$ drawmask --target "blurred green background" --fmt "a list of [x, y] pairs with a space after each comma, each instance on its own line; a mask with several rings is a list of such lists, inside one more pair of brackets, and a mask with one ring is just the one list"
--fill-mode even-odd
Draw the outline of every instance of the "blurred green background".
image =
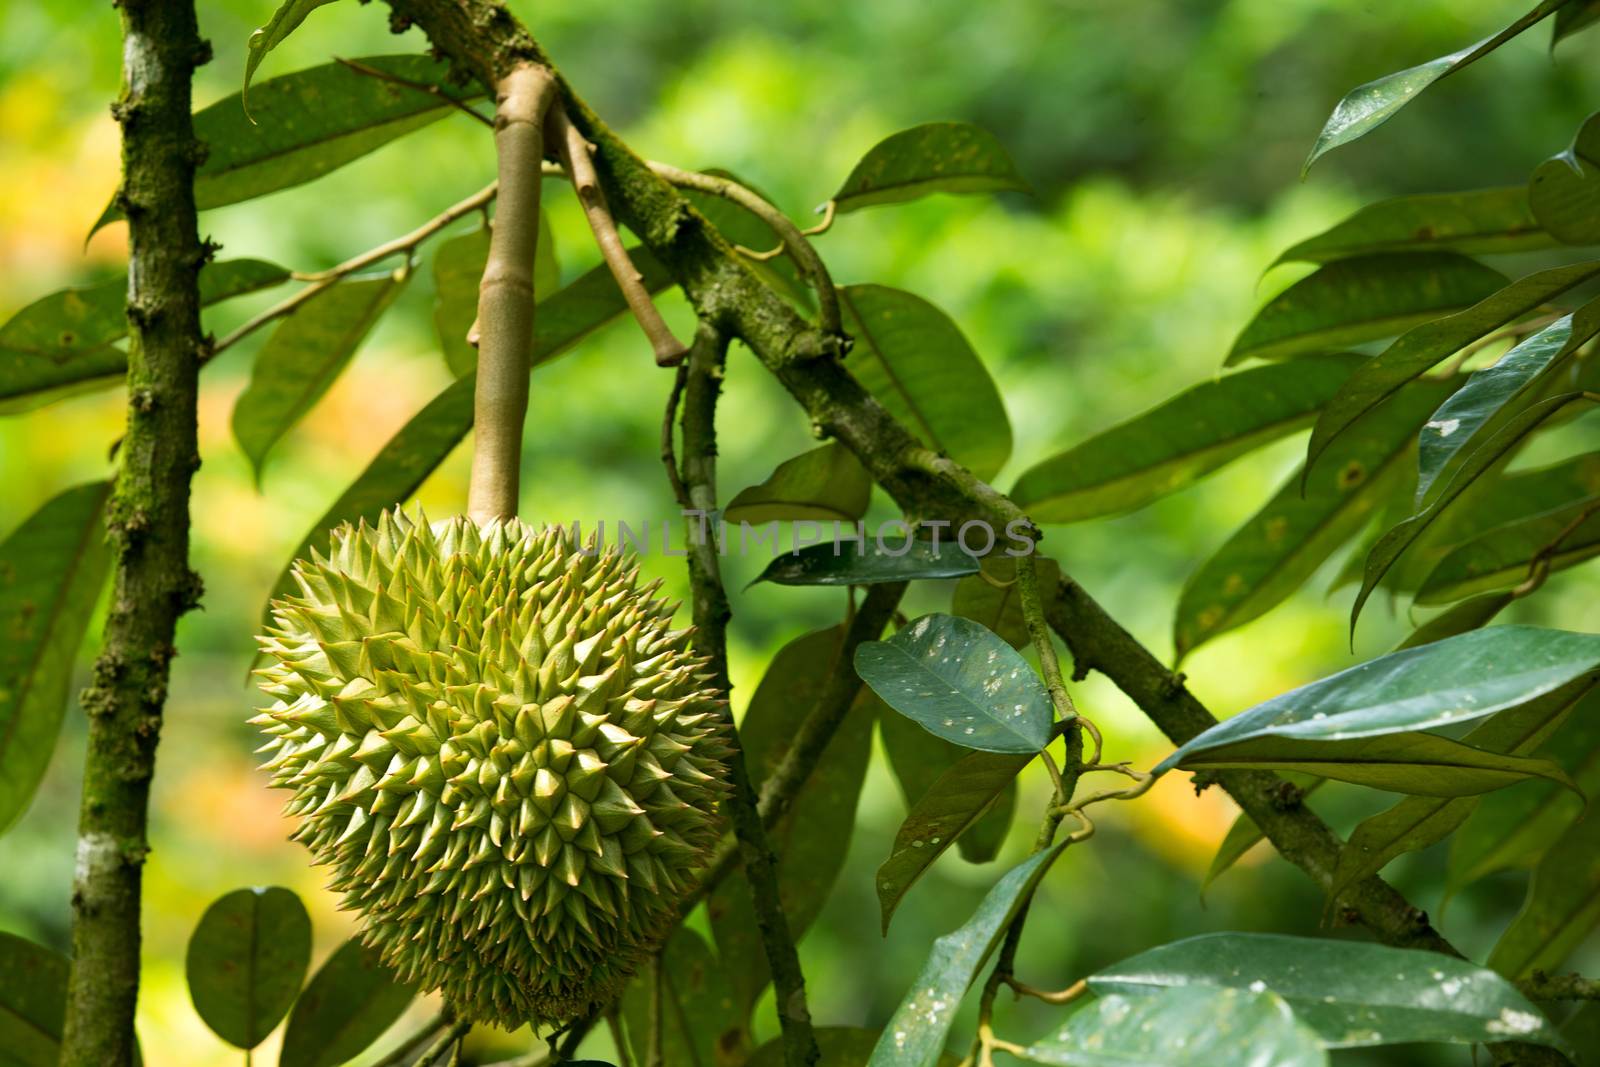
[[[986, 124], [1009, 147], [1038, 198], [939, 198], [844, 217], [818, 244], [838, 281], [894, 284], [930, 298], [954, 316], [1001, 385], [1018, 443], [1000, 487], [1029, 464], [1215, 374], [1232, 336], [1260, 300], [1296, 278], [1294, 267], [1262, 275], [1278, 250], [1383, 195], [1516, 183], [1566, 141], [1600, 96], [1592, 33], [1572, 39], [1553, 59], [1539, 30], [1440, 86], [1376, 135], [1334, 155], [1301, 185], [1297, 167], [1333, 101], [1354, 84], [1462, 47], [1521, 13], [1521, 0], [1425, 0], [1403, 5], [1333, 0], [873, 0], [869, 3], [598, 0], [567, 4], [512, 0], [575, 86], [648, 157], [738, 172], [803, 221], [877, 139], [916, 122], [958, 118]], [[344, 376], [272, 456], [259, 493], [228, 428], [263, 331], [206, 369], [200, 418], [205, 465], [194, 482], [195, 558], [207, 585], [204, 611], [185, 618], [159, 763], [146, 905], [146, 986], [138, 1020], [148, 1063], [238, 1063], [195, 1015], [183, 984], [184, 943], [213, 897], [241, 885], [279, 883], [300, 891], [314, 913], [320, 958], [350, 932], [253, 766], [247, 667], [263, 599], [297, 540], [399, 426], [449, 381], [433, 331], [429, 245], [408, 288]], [[122, 225], [82, 240], [116, 183], [117, 139], [106, 106], [117, 90], [120, 44], [116, 12], [105, 0], [0, 5], [0, 315], [58, 287], [115, 276], [126, 248]], [[1099, 836], [1056, 866], [1033, 912], [1019, 970], [1035, 986], [1062, 986], [1096, 967], [1182, 935], [1230, 929], [1317, 933], [1322, 900], [1302, 874], [1259, 850], [1199, 900], [1198, 881], [1235, 810], [1215, 789], [1197, 797], [1177, 775], [1139, 802], [1103, 815]], [[524, 513], [539, 520], [659, 522], [674, 515], [656, 451], [667, 388], [632, 322], [619, 322], [535, 375], [527, 432]], [[914, 977], [930, 939], [958, 925], [1002, 869], [1026, 852], [1046, 785], [1028, 778], [1011, 842], [999, 863], [972, 867], [951, 852], [913, 892], [883, 940], [871, 880], [905, 811], [898, 789], [879, 758], [872, 765], [844, 876], [802, 946], [817, 1019], [830, 1024], [881, 1024]], [[306, 272], [327, 267], [423, 221], [492, 177], [492, 147], [481, 126], [451, 117], [309, 186], [206, 214], [201, 226], [233, 256], [260, 256]], [[1298, 439], [1239, 462], [1201, 485], [1123, 519], [1049, 530], [1045, 548], [1152, 648], [1168, 655], [1172, 609], [1183, 578], [1274, 490], [1298, 458]], [[1322, 597], [1333, 568], [1286, 606], [1199, 651], [1186, 666], [1194, 691], [1223, 716], [1354, 661], [1345, 639], [1349, 591]], [[27, 817], [0, 841], [0, 926], [64, 949], [84, 716], [74, 705], [46, 782]], [[0, 536], [63, 486], [107, 475], [123, 397], [113, 389], [0, 420]], [[734, 350], [722, 409], [722, 499], [811, 444], [807, 421], [747, 352]], [[839, 618], [841, 592], [744, 585], [763, 560], [729, 561], [736, 708], [782, 643]], [[261, 78], [341, 57], [423, 50], [420, 33], [391, 36], [381, 4], [323, 7], [262, 65]], [[248, 33], [271, 15], [275, 0], [201, 0], [200, 17], [217, 59], [200, 72], [197, 106], [237, 91]], [[1521, 899], [1525, 873], [1481, 882], [1441, 918], [1445, 934], [1479, 958]], [[1104, 727], [1111, 756], [1151, 765], [1168, 747], [1133, 708], [1098, 679], [1077, 687], [1079, 704]], [[1596, 578], [1581, 568], [1558, 577], [1517, 618], [1600, 630]], [[551, 187], [548, 206], [566, 279], [598, 262], [570, 196]], [[1438, 849], [1402, 860], [1389, 872], [1423, 908], [1439, 907]], [[435, 516], [461, 509], [468, 462], [460, 449], [419, 494]], [[1329, 786], [1315, 804], [1342, 829], [1389, 802], [1383, 795]], [[1338, 1053], [1341, 1064], [1467, 1064], [1466, 1049]], [[1407, 618], [1371, 610], [1355, 645], [1361, 657], [1385, 650], [1409, 628]], [[1008, 1005], [1001, 1032], [1023, 1040], [1048, 1026], [1053, 1008]], [[220, 335], [284, 290], [214, 308], [206, 325]], [[949, 588], [916, 590], [910, 614], [947, 608]], [[645, 569], [683, 592], [679, 561], [653, 556]], [[672, 294], [662, 301], [683, 336], [687, 311]]]

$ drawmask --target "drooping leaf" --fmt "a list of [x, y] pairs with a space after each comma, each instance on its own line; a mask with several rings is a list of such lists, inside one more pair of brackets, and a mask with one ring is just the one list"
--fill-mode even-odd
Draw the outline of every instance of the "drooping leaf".
[[[821, 1057], [819, 1063], [825, 1067], [866, 1067], [874, 1047], [881, 1037], [881, 1031], [852, 1027], [818, 1027], [814, 1032]], [[785, 1067], [784, 1041], [779, 1037], [762, 1045], [744, 1067]], [[959, 1057], [945, 1053], [936, 1060], [938, 1067], [958, 1067]]]
[[[887, 707], [870, 689], [863, 689], [860, 699], [871, 704], [876, 714], [882, 745], [891, 770], [899, 784], [909, 812], [925, 798], [934, 784], [958, 762], [971, 755], [971, 751], [931, 734], [911, 720]], [[1017, 790], [1014, 781], [1005, 785], [986, 807], [954, 839], [963, 858], [970, 863], [984, 863], [994, 859], [1000, 849], [1015, 813]]]
[[261, 1043], [288, 1011], [303, 982], [311, 957], [311, 920], [296, 894], [282, 887], [240, 889], [222, 896], [209, 906], [191, 936], [186, 954], [186, 976], [191, 998], [197, 1012], [217, 1036], [238, 1048], [250, 1049]]
[[1229, 366], [1251, 359], [1281, 360], [1314, 352], [1334, 350], [1401, 334], [1413, 327], [1478, 303], [1509, 283], [1504, 275], [1471, 259], [1453, 252], [1416, 252], [1359, 256], [1330, 262], [1289, 287], [1261, 308], [1235, 341], [1224, 363]]
[[1457, 193], [1427, 194], [1396, 197], [1365, 206], [1331, 228], [1293, 246], [1280, 255], [1273, 265], [1298, 261], [1322, 263], [1353, 256], [1391, 252], [1446, 251], [1475, 255], [1520, 252], [1552, 247], [1556, 242], [1541, 229], [1530, 208], [1525, 185]]
[[1556, 12], [1554, 21], [1551, 45], [1552, 50], [1563, 39], [1587, 28], [1600, 19], [1600, 3], [1595, 0], [1571, 0]]
[[1016, 650], [981, 625], [954, 616], [936, 614], [924, 616], [885, 641], [865, 642], [856, 649], [855, 666], [860, 676], [884, 702], [940, 738], [984, 752], [1033, 754], [1042, 750], [1050, 738], [1054, 711], [1042, 682]]
[[1198, 985], [1173, 987], [1134, 996], [1108, 994], [1078, 1009], [1054, 1032], [1017, 1054], [1024, 1062], [1060, 1067], [1206, 1067], [1235, 1062], [1269, 1064], [1273, 1067], [1326, 1067], [1329, 1059], [1317, 1034], [1298, 1020], [1283, 999], [1273, 993]]
[[910, 810], [896, 835], [890, 855], [877, 870], [876, 883], [883, 929], [887, 933], [892, 916], [912, 886], [941, 855], [967, 831], [975, 826], [1033, 758], [1031, 754], [969, 752], [939, 775]]
[[[451, 107], [437, 95], [357, 72], [344, 64], [331, 63], [267, 80], [254, 87], [247, 117], [239, 95], [224, 98], [194, 114], [194, 133], [210, 150], [196, 173], [194, 190], [197, 207], [203, 210], [240, 202], [315, 180], [403, 135], [445, 116]], [[449, 64], [420, 54], [364, 57], [358, 63], [405, 80], [437, 88], [446, 97], [467, 101], [483, 93], [476, 83], [460, 86], [449, 83]], [[95, 224], [94, 230], [123, 217], [114, 199]]]
[[1592, 806], [1549, 847], [1534, 871], [1522, 909], [1493, 948], [1487, 961], [1490, 968], [1511, 978], [1526, 978], [1536, 970], [1555, 973], [1574, 949], [1600, 924], [1600, 812]]
[[[682, 926], [673, 932], [663, 954], [661, 1027], [663, 1062], [684, 1067], [714, 1067], [726, 1061], [719, 1057], [719, 1049], [736, 1054], [738, 1047], [729, 1036], [738, 1034], [743, 1024], [724, 970], [700, 934]], [[625, 989], [622, 1006], [636, 1064], [647, 1063], [652, 976], [648, 967], [641, 970]]]
[[1414, 327], [1394, 341], [1384, 351], [1350, 375], [1319, 416], [1307, 448], [1308, 466], [1313, 466], [1329, 445], [1367, 412], [1445, 358], [1468, 345], [1529, 314], [1570, 289], [1600, 274], [1600, 260], [1552, 268], [1524, 277], [1461, 312]]
[[870, 476], [853, 453], [839, 443], [829, 443], [782, 462], [764, 482], [740, 491], [723, 510], [723, 519], [730, 524], [745, 522], [754, 525], [777, 521], [835, 521], [853, 523], [864, 515], [869, 504], [872, 485]]
[[104, 481], [71, 488], [52, 498], [0, 543], [0, 618], [5, 620], [4, 641], [0, 641], [0, 834], [10, 827], [26, 810], [51, 760], [66, 705], [76, 656], [109, 568], [110, 554], [105, 542], [102, 514], [111, 487]]
[[982, 479], [992, 478], [1009, 456], [1013, 442], [1010, 424], [1000, 395], [985, 367], [954, 322], [941, 310], [916, 295], [880, 285], [856, 285], [840, 288], [839, 296], [846, 327], [856, 341], [848, 360], [849, 370], [878, 401], [930, 447], [955, 459]]
[[1208, 640], [1263, 615], [1298, 589], [1344, 544], [1361, 532], [1402, 480], [1409, 478], [1416, 428], [1451, 390], [1451, 383], [1417, 383], [1369, 414], [1356, 432], [1338, 442], [1308, 479], [1293, 474], [1273, 497], [1188, 579], [1180, 596], [1174, 626], [1176, 652], [1180, 658]]
[[1039, 522], [1068, 522], [1129, 511], [1189, 485], [1236, 458], [1305, 426], [1364, 360], [1351, 354], [1305, 358], [1291, 365], [1256, 367], [1193, 387], [1140, 416], [1112, 428], [1023, 472], [1012, 490], [1011, 497]]
[[1514, 599], [1509, 593], [1497, 593], [1466, 600], [1435, 616], [1416, 629], [1393, 650], [1398, 651], [1416, 647], [1461, 634], [1485, 626]]
[[936, 546], [929, 540], [884, 536], [881, 531], [878, 537], [869, 534], [864, 541], [846, 540], [830, 541], [786, 552], [776, 557], [755, 580], [785, 585], [851, 585], [962, 577], [979, 571], [979, 561], [946, 537]]
[[247, 56], [241, 100], [244, 109], [248, 114], [248, 91], [254, 72], [266, 55], [298, 28], [313, 10], [333, 0], [284, 0], [267, 24], [255, 30], [250, 36], [247, 43]]
[[65, 956], [9, 932], [0, 931], [0, 1045], [8, 1067], [56, 1067], [64, 1020], [69, 961]]
[[1353, 89], [1338, 103], [1320, 133], [1302, 169], [1302, 175], [1326, 152], [1361, 137], [1387, 120], [1434, 82], [1465, 67], [1521, 33], [1563, 5], [1567, 0], [1543, 0], [1539, 4], [1497, 34], [1456, 52], [1383, 77]]
[[415, 991], [399, 983], [379, 959], [378, 951], [348, 940], [323, 963], [292, 1007], [283, 1040], [278, 1067], [334, 1067], [355, 1057], [376, 1041], [405, 1010]]
[[1137, 995], [1152, 989], [1205, 985], [1273, 992], [1289, 1003], [1297, 1018], [1317, 1032], [1328, 1046], [1337, 1048], [1421, 1042], [1474, 1043], [1513, 1040], [1560, 1046], [1554, 1029], [1533, 1004], [1499, 975], [1465, 960], [1436, 953], [1352, 941], [1249, 933], [1216, 933], [1189, 938], [1142, 953], [1089, 977], [1089, 987], [1097, 994]]
[[[436, 251], [433, 264], [433, 275], [435, 287], [434, 322], [446, 365], [459, 377], [477, 368], [477, 348], [467, 342], [467, 336], [477, 317], [479, 287], [489, 250], [490, 228], [481, 227], [443, 242]], [[545, 311], [544, 302], [559, 286], [559, 265], [556, 259], [548, 219], [541, 217], [534, 268], [534, 294], [541, 314]]]
[[986, 193], [1009, 190], [1030, 191], [1000, 142], [989, 131], [968, 123], [940, 122], [921, 125], [891, 135], [868, 151], [832, 198], [837, 212], [844, 213], [873, 205], [901, 202], [936, 193]]
[[1569, 244], [1586, 245], [1600, 242], [1600, 222], [1595, 214], [1600, 210], [1600, 112], [1586, 120], [1567, 149], [1539, 165], [1531, 176], [1528, 189], [1530, 207], [1540, 225], [1559, 240]]
[[407, 281], [410, 273], [403, 269], [392, 273], [343, 279], [312, 297], [281, 321], [255, 358], [250, 383], [236, 401], [232, 415], [232, 432], [249, 461], [259, 488], [267, 452], [295, 423], [308, 414], [347, 366], [354, 353]]
[[1025, 860], [1002, 877], [986, 895], [971, 918], [960, 928], [936, 940], [915, 982], [883, 1030], [867, 1067], [927, 1067], [938, 1062], [956, 1011], [966, 991], [998, 944], [1003, 931], [1067, 843], [1062, 842]]
[[[1256, 845], [1265, 839], [1265, 834], [1248, 814], [1241, 811], [1224, 837], [1201, 883], [1200, 892], [1202, 898], [1211, 885], [1224, 873], [1231, 868]], [[1326, 779], [1309, 777], [1291, 772], [1283, 776], [1301, 790], [1300, 796], [1302, 800], [1325, 783]]]
[[[1444, 604], [1487, 591], [1505, 589], [1527, 580], [1536, 555], [1544, 557], [1551, 573], [1584, 562], [1600, 554], [1600, 498], [1591, 498], [1557, 510], [1507, 523], [1457, 547], [1434, 568], [1417, 592], [1417, 604]], [[1549, 554], [1546, 550], [1559, 543], [1559, 550]]]

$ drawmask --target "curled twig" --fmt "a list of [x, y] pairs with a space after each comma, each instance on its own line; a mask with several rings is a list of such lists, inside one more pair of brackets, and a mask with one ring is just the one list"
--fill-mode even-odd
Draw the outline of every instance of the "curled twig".
[[1053, 1005], [1063, 1005], [1071, 1003], [1079, 999], [1088, 992], [1087, 979], [1080, 979], [1064, 989], [1057, 991], [1040, 990], [1018, 979], [1013, 975], [1005, 975], [1001, 981], [1012, 988], [1019, 998], [1023, 996], [1032, 997]]

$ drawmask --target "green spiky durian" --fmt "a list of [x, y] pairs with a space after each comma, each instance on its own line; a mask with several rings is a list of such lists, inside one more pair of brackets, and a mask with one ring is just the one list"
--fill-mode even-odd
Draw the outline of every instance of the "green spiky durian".
[[506, 521], [480, 528], [462, 517], [431, 525], [397, 512], [370, 526], [334, 530], [328, 557], [296, 562], [292, 573], [301, 593], [273, 602], [274, 625], [260, 643], [271, 664], [258, 672], [273, 704], [251, 722], [265, 728], [272, 785], [295, 792], [285, 812], [302, 820], [294, 835], [334, 872], [332, 886], [361, 917], [362, 935], [407, 982], [438, 990], [462, 1017], [507, 1026], [571, 1019], [612, 996], [661, 935], [678, 898], [717, 840], [728, 750], [721, 701], [689, 646], [690, 631], [671, 629], [672, 606], [653, 596], [660, 582], [639, 586], [637, 562], [615, 551], [581, 553], [565, 530]]

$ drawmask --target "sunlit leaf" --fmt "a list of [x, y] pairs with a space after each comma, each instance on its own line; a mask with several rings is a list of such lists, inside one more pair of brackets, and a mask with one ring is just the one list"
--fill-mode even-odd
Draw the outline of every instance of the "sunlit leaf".
[[1224, 364], [1230, 366], [1249, 359], [1280, 360], [1313, 352], [1333, 350], [1400, 334], [1421, 324], [1477, 303], [1509, 283], [1504, 275], [1469, 258], [1452, 252], [1416, 252], [1359, 256], [1330, 262], [1286, 289], [1260, 309], [1234, 342]]
[[65, 956], [9, 932], [0, 931], [0, 1049], [4, 1050], [8, 1067], [57, 1067], [60, 1037], [63, 1029], [69, 962]]
[[958, 461], [981, 479], [992, 478], [1008, 458], [1012, 445], [1011, 427], [1000, 395], [984, 365], [953, 321], [941, 310], [914, 294], [878, 285], [852, 285], [838, 290], [847, 330], [856, 340], [848, 360], [849, 370], [878, 401], [930, 447]]
[[1568, 244], [1587, 245], [1600, 242], [1600, 145], [1600, 113], [1585, 120], [1568, 149], [1540, 164], [1531, 175], [1528, 190], [1530, 207], [1537, 220], [1551, 235]]
[[854, 532], [846, 527], [838, 543], [832, 541], [832, 526], [820, 529], [818, 535], [829, 540], [778, 555], [755, 580], [784, 585], [839, 585], [872, 584], [913, 580], [956, 578], [978, 572], [979, 561], [946, 536], [936, 547], [931, 541], [884, 534], [880, 539], [869, 532], [864, 542], [843, 539], [844, 534], [854, 538]]
[[971, 918], [961, 928], [936, 940], [917, 978], [884, 1029], [867, 1067], [927, 1067], [938, 1062], [960, 1001], [1000, 941], [1003, 931], [1067, 843], [1062, 842], [1025, 860], [1002, 877], [986, 895]]
[[832, 199], [838, 212], [843, 213], [873, 205], [900, 202], [936, 193], [987, 193], [1007, 190], [1030, 191], [1003, 147], [992, 134], [978, 126], [954, 121], [925, 124], [895, 133], [877, 144], [860, 160]]
[[[743, 1024], [724, 970], [700, 934], [686, 927], [674, 931], [663, 953], [661, 1032], [663, 1063], [710, 1066], [719, 1063], [718, 1052], [737, 1053], [740, 1049], [724, 1045], [725, 1035], [739, 1032]], [[651, 1017], [651, 968], [646, 967], [626, 986], [622, 1006], [635, 1063], [648, 1063], [649, 1021]]]
[[1041, 751], [1049, 740], [1054, 713], [1050, 698], [1038, 676], [1017, 651], [983, 626], [955, 616], [935, 614], [924, 616], [885, 641], [865, 642], [856, 649], [855, 666], [860, 676], [885, 703], [939, 737], [965, 747], [987, 752], [1032, 754]]
[[196, 1011], [216, 1035], [238, 1048], [253, 1049], [276, 1027], [298, 995], [311, 958], [311, 920], [296, 894], [282, 887], [240, 889], [222, 896], [208, 907], [191, 936], [186, 955], [186, 982]]
[[839, 443], [830, 443], [802, 453], [780, 464], [764, 482], [740, 491], [724, 508], [723, 519], [730, 524], [745, 522], [755, 525], [776, 521], [798, 520], [853, 523], [864, 515], [869, 504], [872, 485], [870, 477], [855, 455]]
[[1466, 254], [1495, 254], [1544, 249], [1557, 243], [1541, 229], [1529, 206], [1525, 185], [1463, 192], [1401, 196], [1367, 205], [1326, 231], [1294, 245], [1279, 256], [1274, 265], [1295, 261], [1324, 262], [1347, 257], [1380, 253], [1442, 250]]
[[318, 970], [292, 1007], [283, 1040], [278, 1067], [333, 1067], [355, 1057], [380, 1037], [413, 1000], [413, 990], [399, 983], [379, 959], [377, 950], [353, 940], [345, 942]]
[[1360, 356], [1331, 355], [1307, 358], [1288, 365], [1253, 368], [1192, 387], [1151, 410], [1032, 467], [1021, 475], [1010, 493], [1014, 501], [1039, 522], [1069, 522], [1132, 510], [1191, 484], [1234, 459], [1305, 426], [1364, 360]]
[[1488, 966], [1507, 977], [1526, 978], [1536, 971], [1554, 973], [1600, 922], [1600, 812], [1592, 806], [1550, 846], [1534, 871], [1522, 909], [1502, 935], [1488, 957]]
[[[481, 227], [441, 243], [434, 256], [433, 275], [435, 288], [434, 323], [447, 366], [458, 376], [474, 370], [477, 364], [477, 348], [467, 342], [467, 336], [477, 317], [479, 288], [489, 249], [490, 228]], [[540, 313], [544, 311], [543, 303], [559, 286], [559, 265], [556, 259], [549, 220], [542, 217], [539, 229], [534, 270], [534, 292]]]
[[[877, 716], [881, 742], [891, 770], [900, 786], [908, 811], [918, 805], [937, 781], [958, 762], [973, 754], [971, 750], [944, 740], [926, 731], [912, 720], [893, 711], [868, 689], [863, 689], [860, 699], [871, 704]], [[995, 859], [1015, 814], [1017, 790], [1014, 781], [1002, 787], [989, 805], [954, 838], [962, 857], [970, 863], [984, 863]]]
[[333, 0], [284, 0], [268, 23], [253, 32], [247, 41], [247, 55], [243, 87], [241, 93], [241, 102], [248, 113], [248, 91], [254, 72], [266, 55], [298, 28], [313, 10]]

